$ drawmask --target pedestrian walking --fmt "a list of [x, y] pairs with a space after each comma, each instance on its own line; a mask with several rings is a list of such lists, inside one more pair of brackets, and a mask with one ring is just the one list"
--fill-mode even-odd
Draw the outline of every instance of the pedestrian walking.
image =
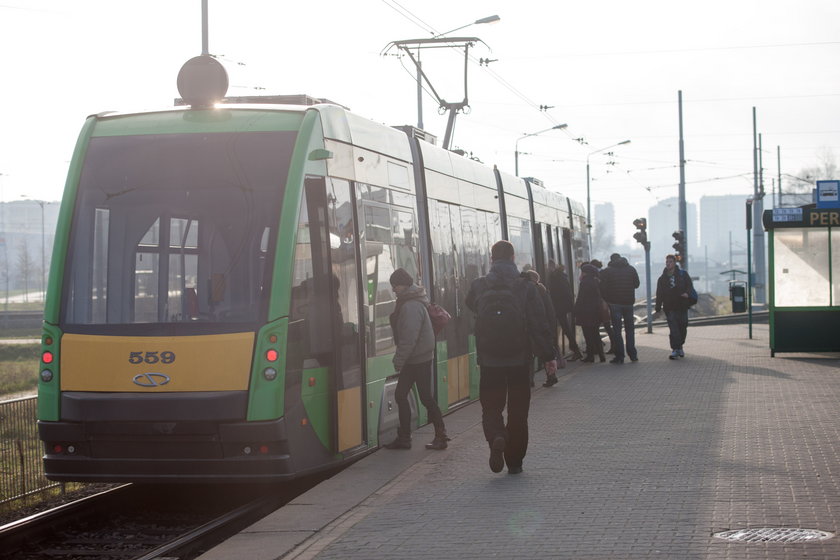
[[[532, 352], [545, 362], [546, 375], [555, 375], [557, 366], [555, 348], [545, 310], [534, 284], [521, 278], [514, 260], [514, 246], [503, 239], [491, 247], [491, 267], [488, 274], [473, 281], [466, 299], [466, 306], [475, 313], [475, 332], [478, 364], [480, 368], [479, 396], [482, 408], [482, 424], [485, 437], [490, 447], [489, 465], [492, 472], [500, 472], [507, 463], [509, 474], [520, 474], [528, 443], [528, 417], [531, 395], [529, 369]], [[507, 402], [507, 423], [502, 417]]]
[[[635, 291], [640, 285], [639, 277], [635, 268], [629, 264], [627, 260], [618, 253], [613, 253], [606, 269], [601, 270], [599, 277], [602, 298], [606, 301], [609, 307], [613, 334], [612, 348], [616, 354], [610, 363], [617, 364], [624, 364], [625, 354], [633, 362], [639, 361], [635, 342], [635, 319], [634, 315]], [[622, 338], [622, 324], [624, 329], [626, 342]]]
[[569, 319], [569, 315], [574, 309], [574, 295], [566, 273], [564, 265], [550, 261], [550, 267], [555, 266], [549, 274], [547, 286], [555, 312], [556, 319], [559, 327], [569, 343], [569, 348], [572, 353], [568, 360], [572, 361], [582, 359], [582, 355], [576, 339], [576, 330], [573, 323]]
[[[551, 341], [554, 345], [559, 369], [565, 368], [566, 364], [565, 358], [562, 356], [556, 343], [557, 339], [557, 331], [558, 325], [552, 301], [547, 289], [540, 281], [541, 277], [537, 271], [532, 269], [523, 272], [522, 276], [535, 285], [545, 311], [552, 335]], [[543, 387], [550, 387], [558, 383], [557, 374], [547, 375]], [[533, 378], [533, 370], [530, 377], [532, 377], [531, 386], [534, 387]]]
[[673, 360], [685, 356], [683, 347], [686, 339], [688, 322], [688, 309], [691, 304], [688, 293], [693, 292], [693, 283], [688, 273], [680, 268], [674, 255], [668, 254], [665, 260], [665, 267], [657, 282], [655, 312], [658, 313], [664, 308], [669, 330], [669, 340], [672, 351], [668, 358]]
[[431, 321], [427, 309], [429, 302], [425, 289], [415, 283], [409, 273], [401, 268], [397, 268], [390, 277], [390, 282], [397, 297], [395, 309], [389, 318], [396, 346], [396, 350], [393, 360], [394, 369], [400, 375], [394, 395], [398, 406], [399, 424], [397, 438], [384, 446], [389, 449], [411, 449], [411, 410], [408, 400], [408, 395], [413, 384], [417, 386], [417, 393], [435, 429], [435, 436], [431, 443], [426, 444], [426, 448], [439, 450], [446, 449], [448, 440], [441, 411], [432, 394], [432, 362], [434, 357], [435, 337]]
[[601, 363], [606, 361], [602, 342], [599, 333], [599, 329], [602, 319], [602, 300], [599, 287], [598, 272], [597, 268], [591, 264], [584, 264], [581, 268], [581, 274], [577, 299], [575, 305], [575, 319], [577, 324], [582, 327], [583, 332], [586, 343], [586, 356], [582, 361], [588, 363], [594, 362], [594, 357], [598, 355]]

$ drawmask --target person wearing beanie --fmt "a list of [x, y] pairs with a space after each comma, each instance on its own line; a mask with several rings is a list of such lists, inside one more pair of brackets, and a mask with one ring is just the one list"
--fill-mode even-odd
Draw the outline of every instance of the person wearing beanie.
[[396, 347], [393, 363], [395, 371], [400, 375], [395, 392], [395, 397], [398, 407], [399, 425], [396, 439], [384, 446], [389, 449], [411, 449], [411, 411], [408, 396], [412, 386], [416, 384], [418, 395], [422, 404], [426, 407], [429, 419], [435, 427], [435, 437], [431, 443], [425, 445], [427, 449], [445, 450], [448, 441], [441, 411], [432, 393], [432, 362], [434, 357], [435, 337], [428, 311], [429, 299], [424, 288], [414, 283], [410, 273], [399, 267], [390, 277], [391, 286], [397, 297], [395, 309], [389, 319]]

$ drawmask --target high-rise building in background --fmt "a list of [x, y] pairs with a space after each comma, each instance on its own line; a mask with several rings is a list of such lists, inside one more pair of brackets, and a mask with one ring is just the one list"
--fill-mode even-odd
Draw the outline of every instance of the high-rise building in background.
[[614, 205], [610, 202], [605, 203], [599, 203], [594, 206], [594, 221], [592, 235], [593, 255], [598, 256], [607, 252], [611, 252], [615, 244], [615, 234], [616, 230], [615, 217], [615, 210]]
[[[679, 208], [677, 196], [660, 201], [649, 209], [648, 216], [648, 238], [651, 244], [651, 255], [652, 269], [656, 270], [664, 265], [665, 255], [674, 253], [673, 245], [675, 241], [673, 233], [679, 229]], [[691, 269], [695, 264], [703, 259], [704, 255], [698, 253], [697, 206], [693, 203], [686, 203], [686, 212], [687, 230], [686, 235], [689, 262], [692, 275], [696, 275], [697, 271]]]
[[746, 195], [725, 195], [721, 196], [705, 196], [700, 199], [700, 249], [706, 251], [710, 260], [723, 264], [729, 264], [731, 259], [733, 265], [746, 270]]

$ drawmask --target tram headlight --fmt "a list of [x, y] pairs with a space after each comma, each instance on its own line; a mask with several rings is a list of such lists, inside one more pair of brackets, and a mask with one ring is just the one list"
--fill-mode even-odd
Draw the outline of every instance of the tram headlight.
[[272, 381], [276, 379], [277, 377], [277, 370], [271, 367], [267, 367], [263, 372], [264, 378], [268, 381]]
[[40, 372], [40, 377], [43, 382], [50, 382], [53, 378], [53, 373], [50, 369], [45, 369]]

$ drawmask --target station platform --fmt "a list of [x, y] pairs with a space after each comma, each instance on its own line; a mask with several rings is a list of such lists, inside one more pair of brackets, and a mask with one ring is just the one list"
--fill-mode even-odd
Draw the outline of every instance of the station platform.
[[[489, 450], [482, 433], [480, 404], [471, 404], [444, 418], [452, 441], [445, 451], [427, 451], [423, 445], [433, 438], [431, 425], [414, 432], [414, 447], [408, 451], [379, 450], [201, 556], [199, 560], [340, 559], [573, 559], [840, 558], [840, 535], [817, 540], [840, 531], [840, 354], [779, 354], [771, 359], [767, 325], [754, 325], [752, 340], [746, 324], [717, 326], [689, 326], [684, 359], [669, 360], [667, 327], [656, 328], [653, 334], [637, 331], [639, 362], [620, 365], [570, 363], [556, 386], [542, 389], [540, 373], [531, 401], [529, 450], [521, 474], [492, 473], [488, 466]], [[714, 534], [739, 530], [731, 541]]]

